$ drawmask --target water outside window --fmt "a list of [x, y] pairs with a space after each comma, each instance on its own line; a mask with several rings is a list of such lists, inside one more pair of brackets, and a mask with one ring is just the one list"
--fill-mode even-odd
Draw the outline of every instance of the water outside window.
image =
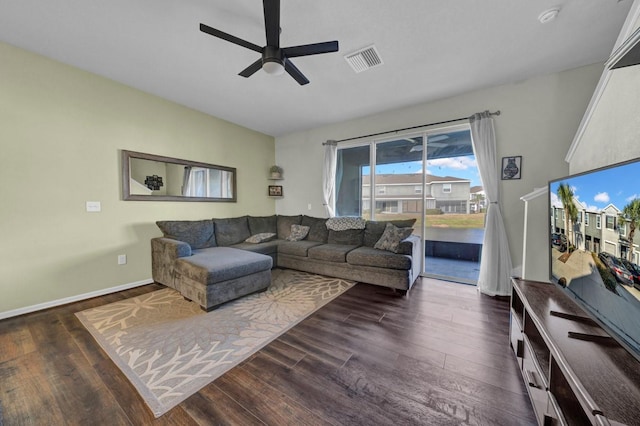
[[[472, 284], [477, 282], [481, 249], [484, 231], [485, 198], [471, 145], [470, 133], [467, 127], [460, 130], [438, 133], [414, 135], [356, 147], [339, 149], [336, 183], [336, 211], [338, 216], [356, 215], [375, 220], [394, 220], [415, 218], [414, 233], [421, 237], [424, 231], [425, 275]], [[372, 149], [375, 153], [373, 160], [371, 155]], [[372, 173], [372, 159], [375, 166]], [[427, 150], [425, 154], [425, 138]]]

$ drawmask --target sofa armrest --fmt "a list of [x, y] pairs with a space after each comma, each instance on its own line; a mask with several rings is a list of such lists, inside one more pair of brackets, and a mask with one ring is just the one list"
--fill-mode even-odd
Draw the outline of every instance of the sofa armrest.
[[168, 238], [160, 237], [151, 239], [152, 257], [152, 278], [157, 282], [174, 288], [174, 277], [175, 261], [180, 258], [192, 255], [191, 247], [188, 243]]
[[[410, 254], [412, 259], [412, 263], [411, 267], [413, 279], [417, 278], [421, 273], [422, 258], [423, 254], [422, 246], [420, 237], [415, 235], [411, 235], [401, 242], [401, 248], [408, 249], [407, 245], [411, 245], [410, 250]], [[409, 254], [406, 250], [401, 252], [404, 253]]]

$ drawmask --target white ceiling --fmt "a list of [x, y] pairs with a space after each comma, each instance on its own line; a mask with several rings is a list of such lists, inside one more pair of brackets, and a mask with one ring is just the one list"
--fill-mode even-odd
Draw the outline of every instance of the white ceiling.
[[[236, 74], [259, 58], [259, 54], [198, 31], [201, 22], [261, 46], [265, 44], [262, 4], [260, 0], [0, 0], [0, 40], [100, 75], [184, 105], [270, 135], [277, 136], [411, 105], [436, 100], [481, 88], [520, 81], [530, 77], [607, 60], [631, 5], [631, 0], [325, 0], [281, 0], [281, 47], [338, 39], [340, 52], [292, 59], [311, 82], [301, 87], [289, 75], [270, 76], [261, 71], [246, 79]], [[374, 43], [385, 64], [356, 75], [342, 56]], [[557, 19], [545, 25], [537, 21], [540, 13], [552, 7], [562, 8]]]

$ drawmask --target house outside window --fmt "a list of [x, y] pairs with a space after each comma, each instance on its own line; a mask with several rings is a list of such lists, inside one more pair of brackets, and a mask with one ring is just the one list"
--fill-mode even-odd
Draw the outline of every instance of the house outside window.
[[596, 217], [596, 227], [597, 229], [601, 229], [601, 217], [602, 216], [598, 215]]
[[422, 187], [420, 186], [415, 186], [415, 191], [414, 189], [415, 194], [422, 194]]
[[442, 186], [442, 192], [445, 193], [451, 193], [451, 188], [452, 188], [450, 183], [443, 183]]
[[588, 212], [585, 212], [584, 219], [585, 219], [584, 222], [585, 226], [589, 226], [589, 216], [590, 216]]

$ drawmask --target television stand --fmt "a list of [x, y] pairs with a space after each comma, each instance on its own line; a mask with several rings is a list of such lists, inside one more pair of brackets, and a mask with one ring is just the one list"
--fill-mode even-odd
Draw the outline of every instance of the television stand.
[[628, 425], [637, 424], [640, 416], [640, 362], [613, 339], [594, 321], [588, 317], [585, 311], [559, 287], [553, 284], [513, 278], [512, 282], [510, 340], [539, 424], [544, 425], [564, 424], [571, 425]]

